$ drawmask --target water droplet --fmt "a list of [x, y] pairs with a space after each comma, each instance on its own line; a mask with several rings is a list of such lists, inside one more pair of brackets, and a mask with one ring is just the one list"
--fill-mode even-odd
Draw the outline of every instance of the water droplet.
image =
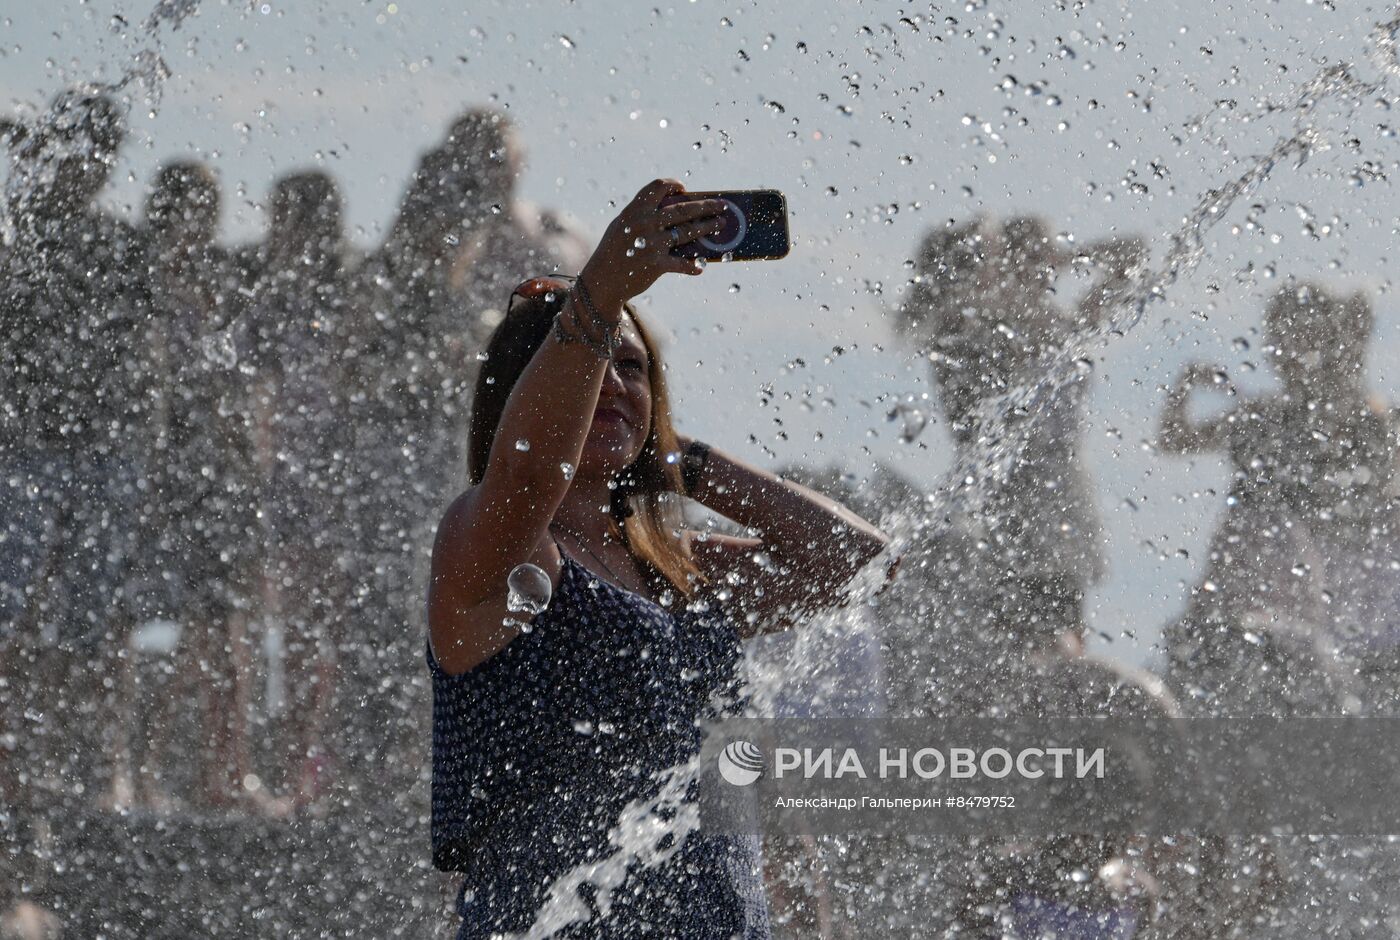
[[731, 293], [736, 293], [740, 292], [740, 284], [734, 283], [729, 286], [728, 291]]
[[527, 562], [516, 566], [510, 573], [507, 580], [508, 592], [507, 607], [511, 612], [535, 615], [544, 611], [549, 605], [552, 595], [552, 585], [548, 576], [539, 566]]
[[557, 37], [560, 45], [567, 49], [571, 50], [576, 48], [576, 43], [569, 36], [561, 34]]
[[560, 464], [561, 472], [566, 480], [572, 480], [575, 472], [575, 468], [570, 462], [563, 462]]
[[529, 452], [531, 444], [528, 440], [522, 438], [515, 441], [515, 450], [522, 452]]
[[203, 337], [200, 342], [202, 353], [207, 361], [230, 370], [238, 365], [238, 355], [236, 345], [229, 330], [223, 330]]
[[647, 243], [645, 239], [639, 236], [634, 241], [634, 248], [640, 249], [645, 248]]

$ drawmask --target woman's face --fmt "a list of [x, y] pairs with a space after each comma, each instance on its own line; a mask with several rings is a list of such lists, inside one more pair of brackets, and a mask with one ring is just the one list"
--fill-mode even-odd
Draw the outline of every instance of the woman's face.
[[581, 458], [581, 468], [611, 476], [625, 469], [638, 459], [650, 434], [652, 399], [650, 376], [650, 358], [639, 333], [630, 317], [624, 317], [621, 346], [616, 351], [605, 373], [591, 428], [585, 442]]

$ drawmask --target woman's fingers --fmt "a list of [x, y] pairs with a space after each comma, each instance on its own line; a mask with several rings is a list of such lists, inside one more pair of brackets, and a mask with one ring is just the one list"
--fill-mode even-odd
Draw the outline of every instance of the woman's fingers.
[[647, 205], [654, 207], [663, 199], [672, 195], [684, 193], [684, 186], [679, 180], [662, 178], [654, 180], [642, 188], [634, 198], [633, 203]]
[[665, 272], [693, 275], [697, 275], [703, 272], [704, 266], [698, 259], [667, 254], [658, 260]]
[[669, 227], [664, 233], [663, 243], [668, 248], [672, 248], [690, 243], [705, 235], [718, 234], [724, 227], [724, 221], [723, 216], [700, 219], [682, 224]]
[[704, 199], [672, 204], [661, 209], [658, 213], [659, 228], [664, 229], [703, 218], [723, 215], [728, 205], [724, 200]]

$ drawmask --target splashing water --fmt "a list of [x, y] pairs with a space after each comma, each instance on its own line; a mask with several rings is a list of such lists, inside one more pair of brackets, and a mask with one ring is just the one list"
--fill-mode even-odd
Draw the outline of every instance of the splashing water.
[[[37, 202], [56, 183], [58, 167], [66, 161], [95, 161], [110, 165], [115, 155], [115, 146], [108, 152], [92, 134], [74, 133], [78, 124], [108, 119], [94, 114], [90, 102], [108, 98], [113, 103], [124, 101], [131, 86], [142, 88], [142, 101], [149, 116], [153, 117], [161, 102], [164, 83], [172, 74], [160, 52], [160, 28], [168, 22], [174, 30], [197, 9], [200, 0], [159, 0], [144, 23], [145, 45], [130, 55], [130, 63], [117, 78], [107, 82], [88, 82], [75, 86], [72, 93], [60, 96], [33, 125], [22, 129], [12, 149], [10, 170], [4, 189], [4, 205], [0, 207], [0, 244], [13, 244], [18, 228], [45, 214]], [[122, 116], [112, 115], [120, 123]]]
[[1291, 160], [1295, 171], [1327, 143], [1314, 118], [1326, 102], [1350, 97], [1352, 110], [1365, 98], [1386, 89], [1389, 76], [1400, 74], [1400, 9], [1396, 17], [1376, 26], [1370, 35], [1372, 58], [1384, 74], [1377, 81], [1364, 81], [1346, 64], [1329, 65], [1301, 84], [1291, 101], [1268, 108], [1268, 113], [1294, 116], [1292, 131], [1277, 138], [1268, 151], [1253, 158], [1239, 175], [1204, 193], [1169, 239], [1166, 254], [1155, 268], [1143, 263], [1130, 270], [1130, 282], [1107, 300], [1108, 317], [1077, 330], [1063, 347], [1043, 351], [1034, 371], [1040, 378], [979, 403], [977, 410], [983, 448], [967, 450], [949, 471], [948, 478], [961, 484], [930, 511], [962, 510], [974, 513], [985, 507], [987, 497], [1003, 485], [1055, 403], [1070, 384], [1082, 378], [1076, 366], [1092, 348], [1122, 336], [1139, 324], [1149, 306], [1165, 298], [1167, 290], [1197, 266], [1206, 253], [1205, 234], [1226, 219], [1236, 203], [1271, 177], [1279, 165]]
[[[1069, 385], [1084, 378], [1090, 350], [1127, 333], [1141, 322], [1148, 308], [1197, 266], [1206, 253], [1205, 235], [1225, 219], [1238, 201], [1271, 177], [1281, 164], [1289, 163], [1296, 170], [1327, 143], [1314, 118], [1325, 103], [1352, 98], [1352, 105], [1384, 89], [1390, 76], [1400, 74], [1400, 10], [1393, 18], [1377, 25], [1370, 35], [1372, 58], [1384, 74], [1376, 81], [1361, 80], [1349, 65], [1329, 65], [1301, 84], [1292, 100], [1269, 111], [1293, 116], [1293, 128], [1231, 179], [1204, 193], [1168, 240], [1167, 252], [1155, 268], [1142, 261], [1127, 270], [1128, 282], [1103, 300], [1108, 315], [1093, 325], [1079, 328], [1063, 346], [1042, 352], [1032, 374], [1039, 377], [978, 404], [979, 447], [962, 449], [947, 477], [959, 484], [930, 496], [921, 513], [902, 512], [882, 521], [884, 528], [894, 536], [894, 553], [938, 530], [938, 521], [957, 509], [975, 514], [1009, 479], [1011, 473]], [[634, 862], [650, 868], [667, 857], [653, 849], [663, 830], [673, 833], [678, 843], [699, 824], [697, 818], [676, 803], [679, 784], [693, 778], [695, 766], [675, 767], [664, 783], [662, 795], [649, 806], [631, 805], [609, 837], [617, 850], [605, 859], [569, 871], [550, 887], [550, 898], [526, 937], [546, 938], [589, 916], [577, 892], [585, 884], [594, 885], [605, 899]], [[834, 633], [868, 630], [862, 605], [853, 605], [846, 613], [824, 615], [805, 625], [785, 663], [811, 662], [810, 650]], [[782, 665], [755, 663], [750, 655], [748, 664], [753, 711], [770, 714], [787, 676]], [[901, 424], [901, 439], [914, 442], [928, 426], [927, 413], [914, 395], [905, 395], [887, 416]], [[868, 598], [880, 583], [866, 571], [851, 595]], [[653, 809], [667, 806], [683, 810], [665, 824]]]
[[[623, 885], [633, 865], [651, 868], [663, 863], [673, 856], [689, 833], [699, 826], [699, 808], [685, 800], [687, 789], [700, 771], [697, 761], [667, 769], [657, 777], [661, 791], [652, 799], [631, 801], [623, 810], [616, 826], [609, 831], [609, 842], [615, 851], [595, 862], [583, 864], [559, 877], [550, 885], [546, 901], [537, 914], [534, 924], [521, 936], [526, 940], [544, 940], [575, 924], [588, 922], [592, 915], [580, 892], [586, 884], [595, 892], [594, 899], [601, 916], [606, 917], [611, 909], [613, 893]], [[675, 838], [666, 848], [659, 847], [669, 834]]]
[[197, 11], [200, 0], [159, 0], [146, 21], [146, 29], [153, 32], [164, 23], [169, 23], [172, 30], [178, 30], [185, 19]]
[[900, 422], [900, 439], [905, 443], [911, 443], [917, 440], [929, 424], [928, 403], [917, 400], [915, 396], [910, 394], [887, 413], [887, 422]]
[[[1293, 127], [1234, 176], [1204, 194], [1169, 237], [1161, 263], [1134, 267], [1128, 284], [1114, 292], [1104, 320], [1075, 334], [1067, 345], [1041, 356], [1030, 380], [979, 406], [980, 445], [961, 454], [949, 477], [960, 485], [914, 509], [882, 521], [896, 537], [895, 551], [938, 530], [939, 521], [957, 503], [974, 513], [988, 495], [1004, 487], [1041, 426], [1053, 417], [1055, 403], [1071, 383], [1082, 380], [1094, 361], [1088, 351], [1137, 327], [1149, 306], [1198, 265], [1207, 251], [1206, 234], [1227, 217], [1238, 201], [1270, 179], [1281, 165], [1298, 168], [1328, 145], [1317, 119], [1326, 108], [1337, 103], [1353, 109], [1385, 89], [1392, 75], [1400, 73], [1400, 14], [1374, 27], [1368, 44], [1380, 78], [1366, 82], [1349, 65], [1327, 66], [1298, 86], [1292, 98], [1263, 112], [1293, 118]], [[588, 920], [591, 912], [579, 893], [586, 885], [595, 890], [597, 907], [606, 914], [614, 894], [634, 867], [650, 868], [665, 863], [699, 823], [698, 810], [683, 797], [701, 768], [693, 763], [675, 766], [658, 777], [659, 796], [627, 806], [609, 834], [611, 853], [564, 874], [550, 886], [547, 900], [525, 937], [550, 937]], [[770, 714], [792, 675], [784, 667], [798, 663], [805, 673], [831, 657], [830, 641], [873, 634], [870, 596], [880, 584], [879, 571], [867, 570], [853, 587], [850, 607], [811, 619], [792, 637], [796, 647], [785, 657], [766, 664], [752, 652], [747, 665], [755, 712]], [[54, 109], [35, 121], [36, 139], [47, 143], [19, 157], [6, 185], [7, 206], [0, 210], [0, 236], [11, 239], [16, 219], [25, 215], [30, 195], [52, 185], [52, 168], [66, 156], [94, 157], [91, 141], [71, 140], [62, 132], [72, 117]], [[198, 11], [200, 0], [158, 0], [145, 22], [147, 45], [130, 56], [128, 68], [113, 81], [88, 86], [91, 93], [125, 97], [142, 88], [150, 110], [159, 105], [162, 85], [171, 74], [162, 57], [157, 30], [177, 30]], [[548, 576], [535, 565], [523, 564], [510, 571], [507, 607], [514, 614], [538, 614], [549, 608], [552, 592]], [[930, 424], [928, 395], [902, 395], [887, 416], [904, 442], [915, 442]], [[240, 367], [239, 346], [226, 330], [204, 338], [199, 349], [210, 363], [229, 369]], [[1207, 130], [1214, 114], [1196, 120], [1193, 132]], [[560, 45], [572, 50], [573, 39], [560, 35]], [[569, 479], [575, 468], [561, 463], [560, 471]], [[768, 101], [769, 109], [782, 113], [783, 106]], [[669, 834], [672, 848], [657, 848]]]
[[201, 338], [200, 343], [201, 351], [208, 362], [226, 369], [234, 369], [238, 364], [238, 349], [230, 327]]

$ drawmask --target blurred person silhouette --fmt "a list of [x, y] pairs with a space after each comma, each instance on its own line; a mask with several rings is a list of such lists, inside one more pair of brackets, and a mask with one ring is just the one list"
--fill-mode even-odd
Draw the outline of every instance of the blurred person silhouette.
[[[228, 806], [243, 790], [242, 781], [251, 769], [246, 715], [251, 686], [247, 651], [251, 585], [257, 540], [247, 384], [237, 369], [242, 324], [238, 274], [227, 251], [216, 244], [221, 202], [216, 176], [205, 164], [189, 160], [167, 162], [158, 173], [145, 207], [154, 403], [152, 414], [156, 467], [152, 480], [160, 501], [157, 553], [172, 589], [164, 629], [178, 628], [173, 661], [160, 660], [175, 670], [164, 702], [137, 703], [163, 741], [136, 741], [137, 767], [147, 767], [138, 778], [138, 802], [162, 803], [166, 796], [140, 755], [143, 747], [150, 749], [168, 779], [173, 768], [187, 766], [190, 750], [198, 751], [195, 779], [178, 781], [192, 803], [205, 806]], [[161, 637], [160, 622], [146, 625], [150, 637]], [[175, 701], [200, 703], [196, 709], [175, 709]]]
[[10, 169], [6, 184], [0, 281], [0, 316], [6, 339], [0, 348], [0, 520], [0, 667], [30, 707], [49, 716], [42, 733], [25, 737], [31, 796], [38, 803], [61, 792], [110, 793], [118, 727], [111, 720], [120, 691], [101, 680], [115, 674], [130, 629], [146, 600], [141, 582], [156, 576], [136, 561], [144, 515], [151, 510], [144, 473], [144, 332], [140, 323], [145, 299], [143, 251], [136, 231], [97, 206], [125, 134], [123, 110], [106, 92], [78, 86], [61, 93], [37, 120], [8, 125]]
[[526, 161], [518, 133], [505, 113], [482, 107], [467, 111], [452, 124], [441, 149], [450, 159], [453, 172], [459, 174], [460, 190], [467, 209], [462, 241], [452, 272], [452, 286], [459, 296], [467, 316], [482, 319], [486, 330], [493, 328], [504, 314], [501, 298], [507, 296], [522, 272], [578, 272], [588, 255], [589, 242], [561, 217], [520, 200], [515, 192]]
[[479, 320], [469, 316], [449, 282], [468, 212], [466, 197], [449, 154], [437, 149], [422, 157], [384, 244], [368, 256], [357, 273], [355, 348], [351, 380], [356, 411], [356, 449], [363, 502], [361, 516], [373, 526], [364, 542], [397, 557], [418, 541], [406, 536], [411, 528], [423, 529], [464, 482], [465, 398], [476, 373], [476, 356], [487, 338]]
[[[376, 689], [385, 677], [402, 677], [377, 694], [366, 697], [347, 713], [338, 710], [329, 733], [338, 743], [336, 749], [365, 773], [384, 779], [385, 772], [413, 774], [417, 735], [427, 733], [410, 681], [420, 668], [412, 637], [426, 627], [420, 598], [426, 589], [432, 527], [442, 509], [465, 482], [465, 435], [468, 390], [477, 373], [477, 354], [486, 340], [479, 320], [469, 317], [449, 281], [471, 205], [450, 156], [438, 148], [421, 157], [383, 244], [367, 256], [357, 272], [351, 344], [355, 355], [347, 361], [348, 396], [353, 417], [352, 461], [347, 494], [356, 549], [356, 616], [363, 641], [343, 663], [346, 688]], [[401, 793], [418, 793], [407, 776], [386, 788]]]
[[1385, 584], [1389, 566], [1388, 534], [1394, 530], [1395, 429], [1388, 411], [1364, 391], [1364, 357], [1373, 317], [1365, 296], [1335, 297], [1316, 284], [1297, 284], [1278, 291], [1265, 312], [1266, 339], [1283, 385], [1279, 393], [1245, 399], [1225, 413], [1197, 421], [1186, 414], [1190, 391], [1206, 385], [1239, 397], [1223, 369], [1198, 363], [1186, 367], [1170, 392], [1161, 419], [1159, 446], [1169, 454], [1227, 453], [1232, 467], [1225, 514], [1212, 539], [1204, 570], [1181, 618], [1166, 631], [1172, 682], [1208, 710], [1217, 695], [1239, 696], [1240, 657], [1255, 662], [1262, 646], [1306, 649], [1323, 673], [1291, 680], [1329, 687], [1337, 654], [1396, 647], [1400, 626], [1388, 604], [1366, 603], [1366, 585]]
[[[466, 398], [477, 371], [477, 355], [501, 316], [500, 299], [518, 279], [517, 271], [577, 270], [587, 255], [588, 243], [553, 214], [518, 201], [513, 192], [523, 165], [523, 151], [506, 115], [490, 109], [472, 109], [451, 124], [443, 144], [422, 156], [384, 245], [367, 259], [360, 278], [369, 314], [363, 321], [362, 377], [357, 383], [373, 404], [370, 425], [407, 441], [406, 455], [417, 464], [411, 473], [396, 472], [376, 481], [378, 487], [404, 486], [412, 491], [398, 494], [395, 508], [417, 522], [425, 510], [432, 517], [463, 483]], [[391, 532], [402, 530], [402, 520], [394, 519]]]
[[[417, 669], [416, 650], [402, 642], [415, 622], [424, 627], [420, 599], [426, 589], [432, 528], [448, 501], [465, 485], [465, 441], [469, 394], [489, 332], [499, 322], [501, 301], [524, 271], [578, 270], [587, 246], [552, 215], [519, 202], [512, 196], [523, 158], [516, 136], [503, 113], [481, 109], [467, 112], [449, 128], [445, 142], [422, 157], [383, 245], [366, 259], [359, 272], [354, 370], [356, 485], [353, 500], [369, 567], [363, 580], [368, 592], [364, 605], [379, 645], [376, 660], [361, 662], [366, 676], [411, 675]], [[368, 766], [410, 768], [409, 759], [391, 760], [361, 744], [374, 739], [389, 747], [414, 740], [422, 713], [410, 699], [411, 686], [398, 686], [394, 700], [382, 697], [358, 710], [342, 733], [358, 742], [352, 752]]]
[[[1164, 632], [1169, 680], [1198, 713], [1237, 719], [1254, 715], [1281, 718], [1392, 710], [1397, 635], [1395, 573], [1395, 421], [1383, 404], [1365, 391], [1364, 364], [1374, 315], [1363, 293], [1340, 297], [1315, 284], [1299, 282], [1277, 291], [1265, 311], [1265, 346], [1281, 381], [1281, 391], [1240, 400], [1226, 412], [1196, 421], [1187, 412], [1191, 391], [1204, 385], [1242, 399], [1222, 368], [1195, 363], [1186, 367], [1167, 397], [1158, 441], [1165, 452], [1187, 454], [1225, 452], [1231, 463], [1231, 479], [1224, 516], [1213, 534], [1204, 569], [1181, 617]], [[1277, 936], [1315, 936], [1341, 917], [1365, 917], [1394, 903], [1381, 896], [1374, 912], [1363, 907], [1378, 896], [1373, 886], [1393, 882], [1394, 846], [1359, 839], [1262, 837], [1215, 839], [1216, 867], [1223, 872], [1265, 872], [1250, 891], [1217, 891], [1206, 907], [1228, 912], [1248, 899], [1247, 915]], [[1368, 885], [1365, 893], [1341, 887], [1346, 883]]]
[[321, 170], [286, 174], [274, 183], [269, 206], [270, 224], [264, 240], [242, 257], [243, 276], [251, 293], [246, 315], [255, 376], [254, 419], [254, 463], [260, 479], [268, 549], [263, 576], [264, 644], [271, 673], [266, 708], [281, 729], [282, 754], [273, 760], [286, 771], [269, 779], [270, 787], [282, 786], [283, 796], [254, 793], [268, 811], [283, 813], [313, 800], [324, 785], [325, 742], [319, 730], [326, 719], [315, 710], [329, 707], [331, 700], [323, 685], [334, 680], [347, 638], [343, 607], [356, 551], [343, 498], [352, 485], [347, 462], [351, 442], [346, 358], [353, 347], [354, 313], [348, 292], [348, 258], [340, 193], [333, 179]]
[[[980, 711], [976, 702], [950, 700], [992, 691], [987, 683], [968, 680], [990, 667], [1000, 682], [1008, 682], [1019, 657], [1051, 647], [1077, 653], [1084, 641], [1083, 601], [1087, 590], [1103, 575], [1100, 523], [1079, 449], [1086, 384], [1079, 369], [1062, 382], [1064, 351], [1074, 335], [1098, 324], [1145, 255], [1142, 244], [1133, 240], [1111, 239], [1074, 253], [1059, 252], [1040, 219], [1014, 218], [1000, 224], [979, 219], [932, 233], [921, 245], [913, 289], [897, 315], [900, 332], [927, 351], [960, 466], [993, 466], [996, 472], [967, 494], [962, 481], [953, 481], [954, 512], [929, 525], [938, 529], [917, 552], [955, 596], [937, 601], [950, 630], [951, 649], [919, 650], [920, 642], [909, 636], [890, 660], [900, 664], [893, 697], [908, 707], [933, 695], [929, 708]], [[1097, 279], [1069, 313], [1053, 300], [1057, 272], [1075, 265], [1097, 273]], [[1036, 409], [1023, 415], [1012, 410], [1007, 394], [1022, 388], [1036, 388]], [[991, 436], [1004, 430], [1009, 440]], [[1009, 457], [994, 452], [1010, 448]]]
[[[1109, 239], [1076, 251], [1061, 250], [1039, 219], [1020, 217], [999, 221], [978, 218], [932, 231], [919, 246], [911, 289], [895, 313], [897, 330], [930, 360], [938, 398], [956, 449], [956, 477], [945, 484], [946, 511], [918, 510], [895, 606], [909, 613], [892, 617], [884, 633], [892, 711], [927, 718], [1055, 714], [1045, 688], [1050, 676], [1085, 661], [1085, 593], [1103, 574], [1100, 524], [1080, 450], [1087, 372], [1071, 366], [1069, 350], [1074, 338], [1099, 326], [1129, 285], [1146, 249], [1137, 240]], [[918, 912], [916, 921], [959, 924], [973, 936], [1000, 935], [1018, 890], [1031, 907], [1017, 915], [1046, 927], [1062, 907], [1037, 886], [1034, 862], [1041, 855], [1116, 858], [1126, 847], [1102, 840], [1040, 839], [1012, 848], [995, 839], [947, 837], [902, 842], [891, 847], [889, 884], [918, 876], [929, 886], [899, 899], [900, 908]], [[1109, 893], [1096, 895], [1086, 909], [1121, 926], [1137, 922]], [[1072, 274], [1093, 279], [1074, 305], [1065, 310], [1059, 300]], [[981, 897], [974, 888], [999, 872], [1009, 895]]]

